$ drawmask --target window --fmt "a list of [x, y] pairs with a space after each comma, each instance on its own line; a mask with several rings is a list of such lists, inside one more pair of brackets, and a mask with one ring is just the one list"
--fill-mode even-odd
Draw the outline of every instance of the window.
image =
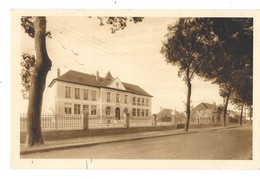
[[137, 98], [137, 105], [140, 105], [140, 98]]
[[96, 105], [92, 105], [91, 108], [91, 115], [96, 115], [97, 110], [97, 106]]
[[83, 111], [87, 111], [85, 112], [89, 113], [89, 105], [83, 105]]
[[127, 104], [128, 102], [128, 96], [126, 94], [124, 97], [124, 103]]
[[84, 96], [84, 100], [88, 100], [88, 90], [84, 89], [83, 92]]
[[75, 99], [80, 99], [80, 89], [79, 88], [75, 88]]
[[111, 109], [112, 108], [108, 107], [106, 109], [106, 115], [111, 115]]
[[95, 101], [96, 99], [96, 91], [92, 91], [91, 96], [92, 96], [92, 100]]
[[146, 99], [146, 106], [149, 106], [149, 101], [150, 100]]
[[71, 114], [72, 112], [72, 104], [66, 104], [65, 102], [65, 114]]
[[144, 106], [144, 98], [142, 98], [142, 106]]
[[120, 95], [118, 94], [116, 94], [116, 102], [119, 103], [121, 101], [119, 99]]
[[117, 89], [119, 87], [119, 83], [117, 81], [116, 85]]
[[128, 114], [128, 109], [126, 107], [124, 110], [125, 115], [127, 112]]
[[136, 109], [134, 107], [132, 111], [132, 116], [136, 116]]
[[74, 114], [80, 114], [80, 104], [74, 104]]
[[137, 116], [140, 116], [140, 109], [137, 109]]
[[144, 117], [144, 109], [142, 109], [141, 112], [141, 116]]
[[110, 102], [111, 100], [111, 96], [110, 92], [107, 92], [107, 102]]
[[149, 110], [146, 110], [146, 117], [150, 116], [149, 115]]
[[65, 87], [65, 98], [71, 98], [71, 88], [69, 87]]
[[136, 97], [133, 97], [133, 105], [136, 105]]

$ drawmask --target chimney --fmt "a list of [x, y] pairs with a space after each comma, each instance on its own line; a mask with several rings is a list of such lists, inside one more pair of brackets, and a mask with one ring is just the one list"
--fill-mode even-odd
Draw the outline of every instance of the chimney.
[[60, 77], [60, 69], [58, 67], [57, 72], [57, 78]]
[[96, 80], [99, 81], [99, 71], [97, 71], [96, 74]]

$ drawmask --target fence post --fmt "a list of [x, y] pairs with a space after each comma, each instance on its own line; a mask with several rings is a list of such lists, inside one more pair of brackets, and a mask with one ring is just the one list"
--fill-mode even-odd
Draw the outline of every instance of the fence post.
[[89, 126], [88, 127], [89, 123], [88, 116], [88, 112], [86, 111], [82, 111], [83, 115], [83, 130], [87, 130]]
[[177, 129], [178, 122], [178, 118], [175, 118], [173, 115], [173, 119], [172, 119], [174, 123], [175, 128]]
[[59, 128], [58, 127], [58, 123], [57, 119], [58, 119], [57, 113], [53, 114], [55, 115], [55, 129]]
[[124, 114], [126, 115], [126, 128], [129, 128], [130, 126], [130, 114], [128, 113]]
[[157, 115], [155, 114], [151, 115], [153, 116], [153, 122], [154, 126], [157, 126]]

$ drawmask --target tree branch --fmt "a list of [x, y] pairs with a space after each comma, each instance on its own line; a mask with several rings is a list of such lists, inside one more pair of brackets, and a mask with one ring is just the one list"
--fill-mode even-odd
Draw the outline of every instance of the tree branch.
[[188, 78], [192, 79], [193, 76], [195, 72], [195, 71], [194, 69], [191, 73], [190, 77]]

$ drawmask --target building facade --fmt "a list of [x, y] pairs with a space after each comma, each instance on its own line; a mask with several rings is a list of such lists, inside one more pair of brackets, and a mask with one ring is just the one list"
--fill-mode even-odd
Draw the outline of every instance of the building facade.
[[55, 92], [55, 112], [58, 114], [81, 114], [83, 110], [88, 112], [90, 118], [102, 120], [113, 119], [119, 120], [124, 118], [126, 113], [130, 114], [131, 118], [149, 118], [151, 115], [151, 105], [152, 96], [145, 91], [137, 85], [121, 82], [118, 77], [114, 78], [109, 71], [105, 77], [100, 77], [98, 72], [94, 75], [87, 74], [71, 70], [60, 76], [58, 70], [58, 77], [54, 79], [50, 84], [49, 87], [54, 88]]
[[201, 103], [192, 109], [191, 114], [191, 124], [210, 124], [219, 123], [221, 119], [220, 114], [221, 114], [219, 110], [218, 111], [218, 107], [215, 102], [214, 104], [206, 103], [203, 102]]

